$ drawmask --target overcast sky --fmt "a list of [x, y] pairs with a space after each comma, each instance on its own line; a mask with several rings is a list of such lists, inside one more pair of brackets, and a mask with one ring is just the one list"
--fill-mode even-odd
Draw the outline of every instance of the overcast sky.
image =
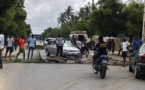
[[[92, 3], [92, 0], [25, 0], [25, 8], [27, 12], [27, 18], [26, 22], [31, 25], [33, 35], [34, 34], [41, 34], [44, 30], [45, 29], [49, 27], [57, 27], [57, 19], [60, 15], [60, 13], [65, 11], [65, 10], [68, 6], [72, 6], [74, 10], [74, 11], [78, 11], [80, 7], [84, 6], [85, 5], [89, 2]], [[95, 0], [93, 1], [97, 2], [97, 0]], [[126, 0], [125, 0], [123, 1], [128, 1]]]

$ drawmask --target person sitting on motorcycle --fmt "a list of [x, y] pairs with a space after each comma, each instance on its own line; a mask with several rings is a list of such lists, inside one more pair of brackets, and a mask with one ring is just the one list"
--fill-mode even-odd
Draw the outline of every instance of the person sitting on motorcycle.
[[97, 50], [98, 51], [96, 55], [93, 56], [93, 62], [95, 65], [95, 62], [98, 66], [100, 63], [100, 56], [103, 55], [107, 55], [107, 46], [106, 42], [103, 41], [103, 36], [99, 36], [98, 40], [100, 41], [96, 44], [95, 51]]

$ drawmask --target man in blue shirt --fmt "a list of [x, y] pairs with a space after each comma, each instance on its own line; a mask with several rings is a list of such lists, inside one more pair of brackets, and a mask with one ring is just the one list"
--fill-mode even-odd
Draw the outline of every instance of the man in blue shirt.
[[140, 37], [138, 37], [138, 45], [141, 46], [142, 45], [142, 41]]
[[133, 43], [133, 47], [135, 51], [136, 47], [140, 46], [139, 45], [139, 43], [137, 39], [136, 37]]
[[[30, 54], [30, 52], [31, 52], [31, 60], [33, 56], [33, 51], [35, 48], [36, 47], [36, 39], [34, 37], [32, 33], [32, 37], [28, 40], [28, 58], [27, 59], [29, 59], [29, 54]], [[31, 52], [32, 51], [32, 52]]]

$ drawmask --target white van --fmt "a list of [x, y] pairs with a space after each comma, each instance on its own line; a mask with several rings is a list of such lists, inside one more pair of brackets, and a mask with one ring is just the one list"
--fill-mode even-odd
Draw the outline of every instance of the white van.
[[72, 31], [70, 35], [68, 36], [71, 38], [74, 36], [77, 40], [82, 41], [84, 41], [86, 39], [88, 42], [89, 40], [89, 39], [86, 31]]

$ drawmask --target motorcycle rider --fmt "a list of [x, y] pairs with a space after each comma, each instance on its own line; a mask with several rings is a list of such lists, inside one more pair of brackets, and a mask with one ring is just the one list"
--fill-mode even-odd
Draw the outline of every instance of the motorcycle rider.
[[106, 42], [103, 41], [103, 36], [99, 36], [98, 40], [100, 41], [96, 44], [95, 51], [97, 50], [98, 51], [93, 57], [93, 64], [97, 64], [97, 66], [100, 65], [100, 56], [103, 55], [107, 55], [108, 51], [107, 53], [107, 46]]

